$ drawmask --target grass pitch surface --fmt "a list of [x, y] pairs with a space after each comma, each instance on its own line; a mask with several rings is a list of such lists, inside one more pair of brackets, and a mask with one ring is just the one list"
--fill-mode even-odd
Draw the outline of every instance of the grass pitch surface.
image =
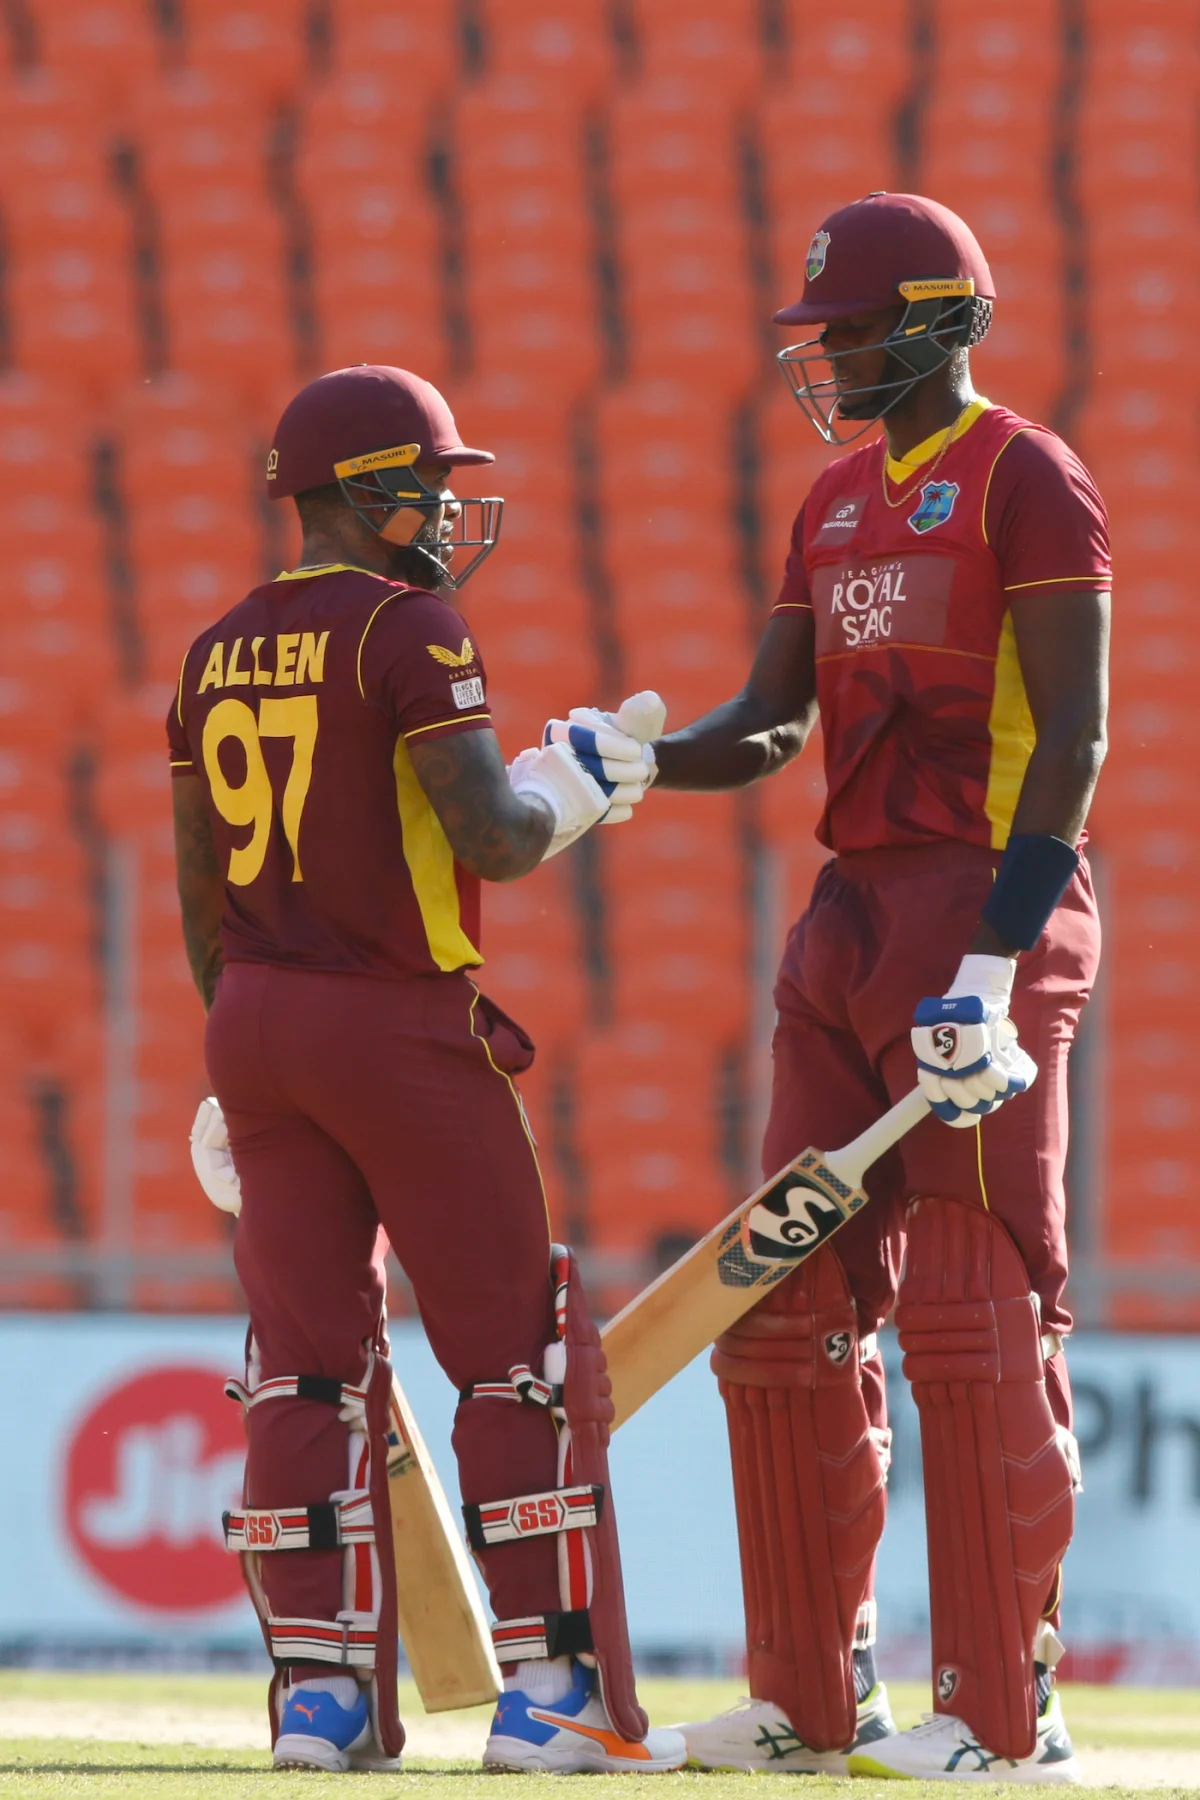
[[[370, 1792], [424, 1800], [518, 1800], [547, 1795], [564, 1778], [482, 1775], [477, 1764], [491, 1709], [426, 1717], [409, 1685], [402, 1694], [402, 1709], [410, 1734], [405, 1773], [393, 1776], [350, 1777], [272, 1772], [267, 1751], [263, 1679], [245, 1677], [109, 1675], [0, 1672], [0, 1795], [97, 1800], [267, 1800], [286, 1794], [317, 1797], [346, 1792], [346, 1783], [370, 1782]], [[1071, 1686], [1063, 1689], [1064, 1709], [1089, 1785], [1073, 1790], [1077, 1796], [1133, 1794], [1153, 1788], [1158, 1796], [1195, 1796], [1200, 1789], [1200, 1692]], [[762, 1782], [752, 1776], [686, 1773], [665, 1777], [605, 1777], [603, 1792], [617, 1800], [645, 1799], [645, 1782], [664, 1784], [678, 1800], [751, 1800], [762, 1800]], [[639, 1684], [643, 1700], [656, 1724], [705, 1717], [739, 1698], [735, 1681], [646, 1680]], [[804, 1800], [889, 1800], [899, 1791], [887, 1782], [802, 1779]], [[899, 1725], [914, 1724], [929, 1701], [922, 1685], [888, 1684]], [[946, 1800], [948, 1784], [906, 1784], [910, 1800]]]

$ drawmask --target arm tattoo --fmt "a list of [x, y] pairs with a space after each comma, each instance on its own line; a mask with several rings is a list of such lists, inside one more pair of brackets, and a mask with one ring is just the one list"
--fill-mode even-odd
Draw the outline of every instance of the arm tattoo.
[[193, 977], [207, 1012], [211, 1007], [222, 966], [219, 935], [225, 885], [201, 784], [198, 777], [182, 777], [173, 783], [177, 885], [180, 898], [184, 944]]
[[437, 816], [458, 861], [481, 878], [500, 882], [525, 874], [539, 862], [553, 834], [553, 822], [548, 809], [540, 800], [524, 800], [512, 792], [495, 733], [487, 729], [409, 745], [409, 753], [418, 779]]

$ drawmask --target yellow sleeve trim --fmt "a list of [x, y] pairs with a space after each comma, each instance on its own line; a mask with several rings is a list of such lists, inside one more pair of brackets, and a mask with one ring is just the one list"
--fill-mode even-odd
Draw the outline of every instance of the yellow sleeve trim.
[[170, 767], [175, 768], [195, 768], [194, 759], [189, 758], [184, 760], [178, 760], [172, 759], [170, 763]]
[[981, 509], [980, 522], [981, 531], [985, 545], [990, 548], [986, 525], [986, 512], [991, 483], [998, 461], [1008, 447], [1014, 442], [1015, 438], [1032, 428], [1024, 425], [1016, 431], [1001, 445], [992, 462], [985, 485]]
[[489, 711], [458, 714], [445, 719], [400, 734], [406, 739], [433, 730], [470, 721], [483, 720], [490, 722], [491, 716]]
[[176, 709], [178, 723], [183, 727], [182, 705], [183, 687], [187, 658], [190, 653], [190, 646], [189, 651], [185, 653], [181, 663], [177, 691]]
[[771, 612], [777, 612], [783, 610], [807, 610], [811, 612], [813, 609], [811, 603], [776, 603]]
[[380, 610], [387, 605], [393, 595], [389, 594], [380, 601], [371, 613], [360, 639], [356, 659], [357, 684], [360, 692], [360, 696], [365, 699], [362, 676], [362, 654], [367, 636]]
[[1057, 587], [1078, 583], [1087, 583], [1102, 591], [1111, 591], [1112, 576], [1087, 575], [1066, 576], [1006, 585], [1003, 591], [1011, 592], [1026, 588], [1045, 586]]

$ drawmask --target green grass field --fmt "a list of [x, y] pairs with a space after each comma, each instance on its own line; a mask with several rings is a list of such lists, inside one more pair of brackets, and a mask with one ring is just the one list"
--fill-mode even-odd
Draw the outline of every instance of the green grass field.
[[[0, 1672], [0, 1795], [186, 1800], [230, 1800], [243, 1795], [262, 1800], [299, 1790], [314, 1799], [366, 1780], [374, 1792], [474, 1800], [476, 1795], [547, 1793], [548, 1777], [484, 1776], [477, 1763], [489, 1709], [426, 1718], [408, 1686], [401, 1698], [412, 1741], [403, 1775], [355, 1777], [272, 1772], [265, 1749], [250, 1746], [265, 1743], [262, 1681], [248, 1677], [110, 1675]], [[1074, 1790], [1078, 1795], [1134, 1793], [1152, 1787], [1159, 1796], [1200, 1792], [1200, 1692], [1074, 1686], [1064, 1689], [1065, 1713], [1091, 1785]], [[642, 1698], [656, 1724], [704, 1716], [733, 1703], [739, 1695], [736, 1682], [646, 1679], [641, 1685]], [[608, 1777], [603, 1791], [621, 1800], [654, 1779], [697, 1800], [735, 1800], [761, 1778], [688, 1773], [654, 1778]], [[886, 1782], [803, 1779], [806, 1800], [860, 1800], [894, 1791]], [[894, 1711], [901, 1726], [915, 1723], [928, 1698], [917, 1683], [890, 1684]], [[912, 1800], [948, 1790], [940, 1784], [907, 1784]]]

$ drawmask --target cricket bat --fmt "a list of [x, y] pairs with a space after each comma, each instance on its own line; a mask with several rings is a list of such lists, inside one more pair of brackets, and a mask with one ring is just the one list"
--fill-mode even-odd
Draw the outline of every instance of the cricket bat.
[[394, 1375], [387, 1465], [395, 1558], [399, 1633], [425, 1710], [432, 1713], [494, 1702], [502, 1684], [490, 1632], [468, 1554], [406, 1397]]
[[629, 1303], [601, 1331], [616, 1414], [612, 1429], [622, 1424], [696, 1356], [756, 1303], [760, 1297], [835, 1233], [869, 1199], [861, 1185], [867, 1169], [930, 1112], [929, 1103], [918, 1086], [850, 1144], [832, 1152], [807, 1148]]

